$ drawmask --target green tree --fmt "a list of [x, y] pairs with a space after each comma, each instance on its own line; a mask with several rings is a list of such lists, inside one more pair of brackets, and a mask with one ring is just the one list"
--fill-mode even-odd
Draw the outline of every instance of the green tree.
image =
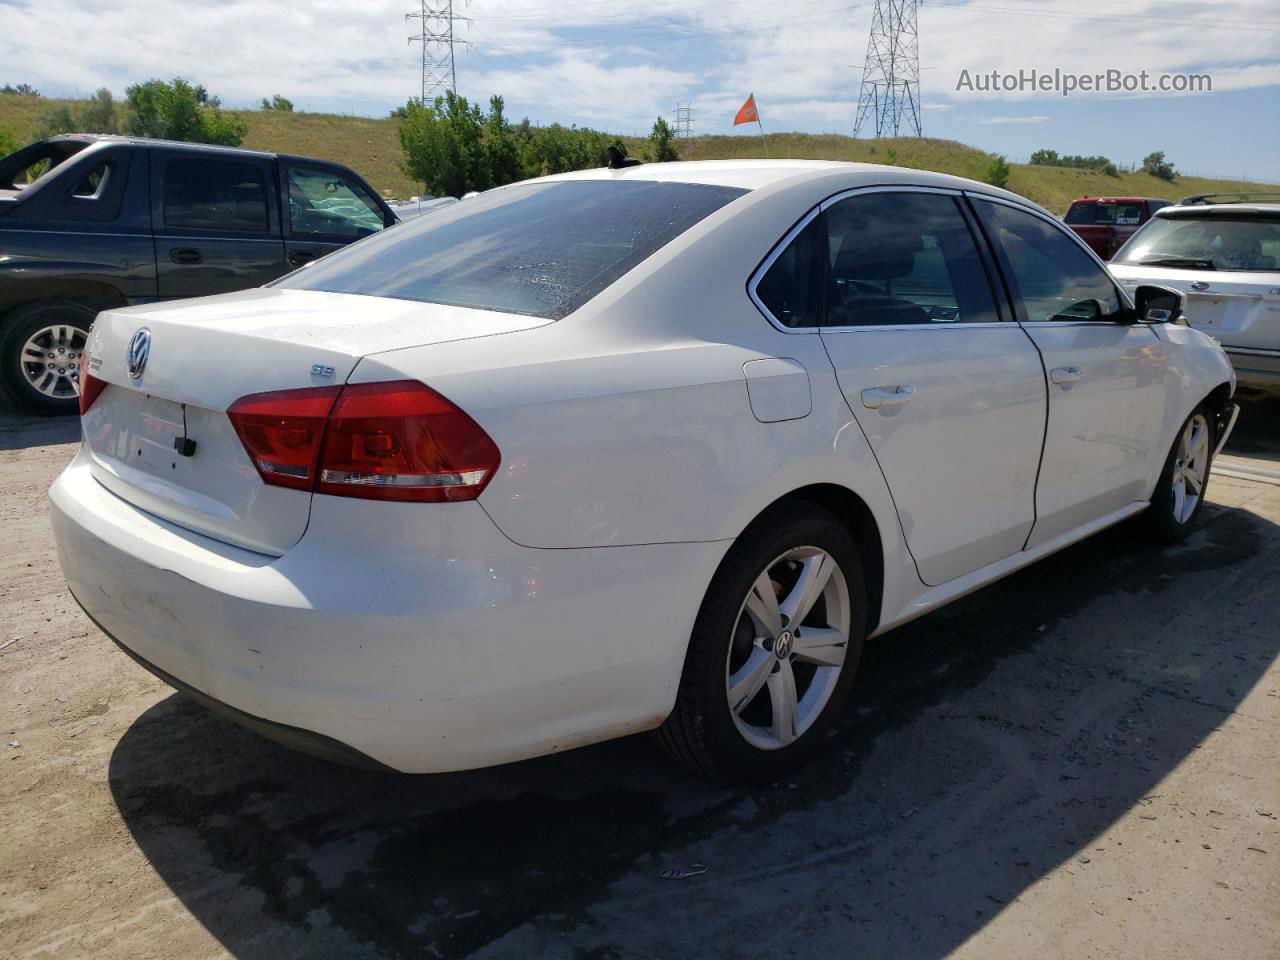
[[203, 106], [202, 102], [215, 105], [218, 99], [209, 97], [203, 87], [196, 87], [181, 78], [175, 78], [171, 83], [156, 79], [131, 86], [126, 90], [128, 109], [124, 125], [126, 132], [136, 135], [165, 139], [235, 146], [241, 143], [247, 130], [246, 124], [240, 119], [223, 113], [217, 105]]
[[479, 108], [469, 105], [466, 99], [449, 91], [429, 106], [415, 100], [407, 104], [399, 125], [399, 134], [404, 155], [403, 168], [408, 175], [422, 182], [429, 194], [459, 197], [470, 191], [487, 189], [492, 183], [483, 149], [483, 129], [485, 119]]
[[0, 94], [12, 94], [39, 98], [43, 95], [30, 84], [24, 83], [13, 85], [7, 83], [2, 87], [0, 87]]
[[37, 121], [35, 133], [35, 139], [40, 140], [63, 133], [77, 132], [78, 124], [69, 107], [64, 104], [56, 104], [43, 110]]
[[119, 132], [119, 126], [116, 105], [109, 89], [101, 88], [83, 104], [78, 114], [77, 125], [82, 132], [115, 134]]
[[293, 102], [278, 94], [269, 99], [265, 97], [261, 99], [261, 109], [266, 110], [286, 112], [293, 112], [294, 108]]
[[679, 155], [673, 143], [674, 137], [673, 131], [662, 117], [658, 117], [654, 124], [649, 137], [651, 159], [656, 162], [665, 162], [679, 160]]
[[1010, 168], [1004, 156], [997, 154], [992, 159], [987, 168], [984, 180], [990, 184], [1002, 188], [1007, 186], [1010, 173]]
[[520, 146], [512, 129], [505, 118], [503, 97], [495, 95], [490, 97], [490, 109], [484, 123], [483, 137], [485, 162], [488, 168], [490, 184], [494, 186], [502, 185], [522, 179], [523, 169], [520, 154]]
[[1154, 151], [1146, 156], [1143, 161], [1142, 168], [1143, 172], [1160, 179], [1173, 182], [1177, 175], [1173, 164], [1165, 160], [1165, 155], [1163, 151]]

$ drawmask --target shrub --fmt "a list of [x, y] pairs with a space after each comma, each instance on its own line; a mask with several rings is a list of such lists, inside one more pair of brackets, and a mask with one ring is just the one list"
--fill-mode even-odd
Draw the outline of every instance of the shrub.
[[170, 83], [156, 79], [131, 86], [126, 90], [128, 109], [123, 126], [127, 133], [148, 137], [233, 146], [239, 145], [248, 129], [243, 121], [222, 113], [217, 98], [209, 97], [203, 86], [194, 86], [181, 78], [176, 78]]
[[278, 94], [276, 94], [271, 98], [262, 97], [260, 110], [268, 111], [293, 112], [294, 108], [293, 102]]
[[0, 157], [5, 157], [19, 149], [21, 145], [19, 144], [7, 128], [0, 127]]
[[649, 136], [651, 159], [656, 162], [666, 162], [679, 160], [679, 155], [673, 143], [674, 137], [672, 130], [663, 118], [658, 117]]
[[992, 157], [985, 174], [985, 182], [1001, 188], [1007, 186], [1010, 169], [1005, 157], [997, 154]]
[[1157, 178], [1171, 182], [1175, 180], [1177, 174], [1173, 164], [1165, 160], [1164, 151], [1154, 151], [1146, 156], [1143, 161], [1142, 168], [1143, 172]]

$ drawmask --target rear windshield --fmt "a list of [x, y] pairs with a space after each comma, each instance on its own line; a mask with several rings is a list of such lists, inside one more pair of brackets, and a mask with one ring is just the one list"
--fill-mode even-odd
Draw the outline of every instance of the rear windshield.
[[1108, 225], [1112, 224], [1135, 225], [1141, 222], [1142, 214], [1142, 205], [1137, 203], [1098, 203], [1094, 202], [1082, 203], [1076, 202], [1070, 207], [1065, 218], [1065, 223], [1073, 225], [1087, 225], [1091, 224]]
[[601, 180], [517, 185], [472, 197], [347, 247], [276, 283], [282, 287], [380, 296], [558, 319], [568, 315], [677, 236], [747, 191], [730, 187], [663, 182]]
[[1220, 216], [1154, 217], [1123, 246], [1112, 262], [1133, 265], [1147, 265], [1191, 269], [1275, 272], [1280, 266], [1280, 215], [1265, 216], [1224, 213]]

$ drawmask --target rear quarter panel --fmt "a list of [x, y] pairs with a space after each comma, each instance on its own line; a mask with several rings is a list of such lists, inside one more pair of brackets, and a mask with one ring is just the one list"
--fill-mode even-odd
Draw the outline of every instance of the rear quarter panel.
[[[806, 190], [776, 191], [733, 211], [734, 203], [683, 235], [568, 318], [535, 330], [368, 356], [356, 367], [352, 383], [413, 376], [464, 408], [492, 436], [502, 453], [502, 465], [479, 501], [509, 539], [530, 547], [566, 548], [733, 539], [772, 501], [814, 482], [841, 485], [863, 498], [878, 522], [886, 559], [886, 609], [895, 565], [910, 564], [883, 476], [835, 381], [834, 370], [816, 333], [783, 333], [769, 324], [746, 296], [746, 279], [801, 214], [836, 188], [809, 184]], [[809, 372], [813, 409], [807, 417], [763, 424], [752, 413], [742, 364], [771, 356], [796, 360]]]

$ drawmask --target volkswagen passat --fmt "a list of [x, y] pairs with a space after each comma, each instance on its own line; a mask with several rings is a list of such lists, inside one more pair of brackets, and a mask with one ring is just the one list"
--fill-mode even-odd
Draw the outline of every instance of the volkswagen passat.
[[74, 596], [100, 627], [158, 676], [263, 733], [317, 751], [418, 773], [493, 765], [650, 729], [691, 766], [719, 777], [768, 777], [804, 756], [838, 718], [865, 641], [1104, 528], [1137, 514], [1156, 537], [1176, 542], [1197, 520], [1213, 456], [1234, 420], [1232, 367], [1214, 341], [1178, 321], [1179, 294], [1140, 286], [1131, 300], [1088, 249], [1046, 211], [997, 188], [935, 174], [872, 165], [755, 161], [653, 165], [575, 173], [493, 190], [352, 246], [260, 290], [101, 313], [84, 354], [82, 450], [50, 491], [60, 561]]

